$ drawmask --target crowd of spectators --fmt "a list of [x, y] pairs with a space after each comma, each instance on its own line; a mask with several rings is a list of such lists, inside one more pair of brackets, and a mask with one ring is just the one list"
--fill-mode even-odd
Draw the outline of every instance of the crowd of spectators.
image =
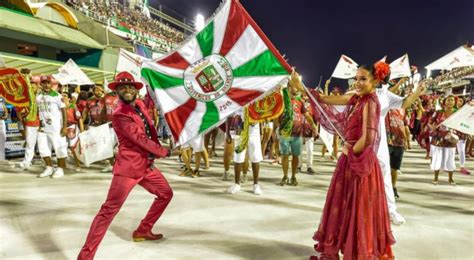
[[183, 41], [185, 37], [184, 33], [156, 19], [146, 16], [140, 7], [132, 9], [115, 1], [107, 1], [101, 0], [97, 1], [81, 0], [67, 0], [66, 4], [83, 13], [87, 16], [95, 20], [121, 30], [125, 30], [130, 36], [130, 40], [149, 46], [154, 50], [167, 52], [176, 47], [179, 43]]

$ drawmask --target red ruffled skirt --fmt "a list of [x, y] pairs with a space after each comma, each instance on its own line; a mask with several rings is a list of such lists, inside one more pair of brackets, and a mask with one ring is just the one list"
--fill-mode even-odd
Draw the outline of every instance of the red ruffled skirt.
[[370, 147], [357, 156], [351, 153], [347, 156], [343, 155], [339, 158], [328, 192], [319, 228], [312, 238], [317, 242], [313, 248], [322, 255], [317, 259], [339, 259], [338, 255], [340, 251], [344, 255], [343, 259], [394, 259], [391, 247], [395, 242], [391, 229], [389, 216], [385, 194], [383, 178], [378, 161], [374, 152]]

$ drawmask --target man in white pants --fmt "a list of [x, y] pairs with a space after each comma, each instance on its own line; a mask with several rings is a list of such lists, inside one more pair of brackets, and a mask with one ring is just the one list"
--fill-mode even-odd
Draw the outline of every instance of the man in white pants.
[[[303, 116], [303, 129], [302, 134], [304, 139], [304, 143], [306, 147], [307, 174], [313, 175], [316, 173], [313, 169], [313, 159], [314, 143], [314, 139], [318, 137], [319, 134], [316, 127], [314, 129], [310, 122]], [[306, 107], [306, 111], [312, 116], [311, 111], [311, 104], [309, 103], [307, 95], [303, 95], [304, 105]], [[303, 154], [301, 153], [299, 160], [298, 170], [301, 172], [303, 161]]]
[[[245, 161], [246, 153], [248, 152], [250, 162], [252, 166], [253, 180], [253, 191], [255, 195], [261, 195], [262, 191], [258, 182], [259, 178], [259, 164], [263, 159], [262, 153], [259, 123], [248, 123], [248, 131], [247, 133], [243, 133], [245, 123], [244, 121], [249, 119], [242, 114], [240, 116], [241, 120], [234, 122], [239, 125], [232, 128], [236, 129], [235, 136], [232, 137], [229, 129], [226, 129], [226, 138], [229, 143], [232, 138], [234, 141], [234, 155], [233, 159], [234, 163], [235, 183], [227, 190], [228, 193], [233, 194], [239, 192], [241, 189], [240, 182], [241, 184], [240, 175]], [[243, 140], [246, 134], [248, 134], [248, 142], [246, 147], [240, 147]]]
[[[41, 82], [42, 92], [38, 95], [36, 99], [38, 107], [40, 123], [40, 128], [38, 134], [38, 147], [40, 155], [43, 159], [46, 165], [45, 171], [37, 176], [41, 178], [44, 177], [52, 176], [52, 178], [61, 178], [64, 174], [64, 169], [66, 168], [67, 146], [66, 136], [67, 132], [67, 125], [65, 105], [62, 101], [62, 96], [57, 92], [51, 89], [51, 79], [47, 76], [41, 76]], [[58, 162], [58, 167], [55, 171], [52, 165], [51, 156], [52, 151], [51, 148], [54, 148]]]
[[408, 108], [425, 90], [425, 85], [420, 85], [414, 93], [404, 98], [394, 94], [391, 91], [396, 92], [401, 85], [407, 79], [402, 79], [389, 91], [387, 87], [377, 88], [376, 93], [379, 100], [381, 110], [379, 124], [379, 134], [381, 132], [379, 148], [377, 153], [377, 157], [379, 161], [383, 175], [387, 202], [390, 218], [393, 224], [400, 225], [406, 222], [406, 221], [397, 211], [391, 176], [390, 159], [387, 141], [385, 122], [385, 118], [389, 110], [392, 109]]
[[8, 117], [8, 111], [4, 100], [1, 96], [0, 99], [0, 160], [5, 160], [5, 154], [6, 134], [6, 128], [5, 121]]
[[[18, 166], [24, 170], [27, 170], [31, 165], [35, 152], [35, 148], [37, 141], [38, 130], [40, 125], [38, 114], [38, 109], [36, 101], [36, 97], [38, 90], [38, 85], [29, 83], [28, 85], [29, 91], [30, 102], [29, 106], [24, 108], [20, 113], [22, 117], [23, 124], [25, 128], [25, 137], [26, 141], [25, 154], [23, 161]], [[30, 71], [26, 69], [22, 69], [21, 73], [22, 72], [27, 80], [29, 81], [29, 75]]]

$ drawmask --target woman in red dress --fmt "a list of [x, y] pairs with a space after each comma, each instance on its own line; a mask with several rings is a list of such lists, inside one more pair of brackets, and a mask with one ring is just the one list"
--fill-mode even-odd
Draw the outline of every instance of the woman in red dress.
[[[373, 66], [360, 66], [356, 75], [355, 91], [356, 95], [327, 96], [315, 94], [316, 98], [323, 107], [323, 112], [329, 112], [329, 118], [342, 135], [345, 141], [343, 149], [343, 154], [339, 157], [328, 192], [325, 205], [319, 226], [313, 237], [317, 243], [314, 247], [320, 256], [312, 256], [311, 259], [339, 259], [339, 252], [343, 253], [343, 259], [394, 259], [391, 247], [395, 242], [390, 226], [390, 222], [384, 188], [384, 183], [379, 163], [376, 156], [378, 145], [379, 135], [384, 133], [378, 133], [380, 113], [380, 105], [375, 91], [377, 85], [388, 80], [389, 69], [388, 64], [379, 62]], [[347, 105], [346, 109], [341, 114], [327, 105]], [[320, 117], [321, 113], [315, 109], [316, 118], [327, 129], [326, 120]]]

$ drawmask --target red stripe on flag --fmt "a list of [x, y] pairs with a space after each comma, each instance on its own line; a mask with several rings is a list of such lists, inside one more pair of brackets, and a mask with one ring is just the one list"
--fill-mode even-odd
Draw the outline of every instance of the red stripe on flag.
[[246, 24], [250, 24], [265, 43], [269, 49], [275, 56], [289, 73], [291, 73], [292, 69], [288, 62], [284, 59], [280, 53], [257, 24], [241, 4], [239, 1], [235, 0], [231, 2], [233, 3], [232, 7], [239, 10], [245, 18], [246, 22]]
[[250, 102], [259, 97], [264, 93], [259, 91], [253, 90], [245, 90], [237, 88], [232, 88], [225, 94], [231, 99], [235, 102], [242, 106], [243, 106]]
[[232, 1], [229, 12], [227, 25], [222, 44], [220, 52], [220, 55], [224, 56], [230, 51], [242, 34], [249, 23], [249, 21], [246, 17], [242, 15], [243, 13], [241, 9], [243, 9], [241, 5], [236, 2], [238, 1]]
[[163, 59], [158, 61], [157, 63], [162, 65], [178, 69], [182, 69], [184, 70], [189, 67], [190, 64], [177, 52], [175, 52]]
[[181, 133], [184, 128], [185, 124], [188, 119], [190, 115], [194, 110], [196, 108], [197, 104], [196, 100], [192, 98], [190, 98], [186, 103], [169, 112], [165, 114], [166, 120], [173, 135], [175, 141], [179, 140], [179, 137]]

